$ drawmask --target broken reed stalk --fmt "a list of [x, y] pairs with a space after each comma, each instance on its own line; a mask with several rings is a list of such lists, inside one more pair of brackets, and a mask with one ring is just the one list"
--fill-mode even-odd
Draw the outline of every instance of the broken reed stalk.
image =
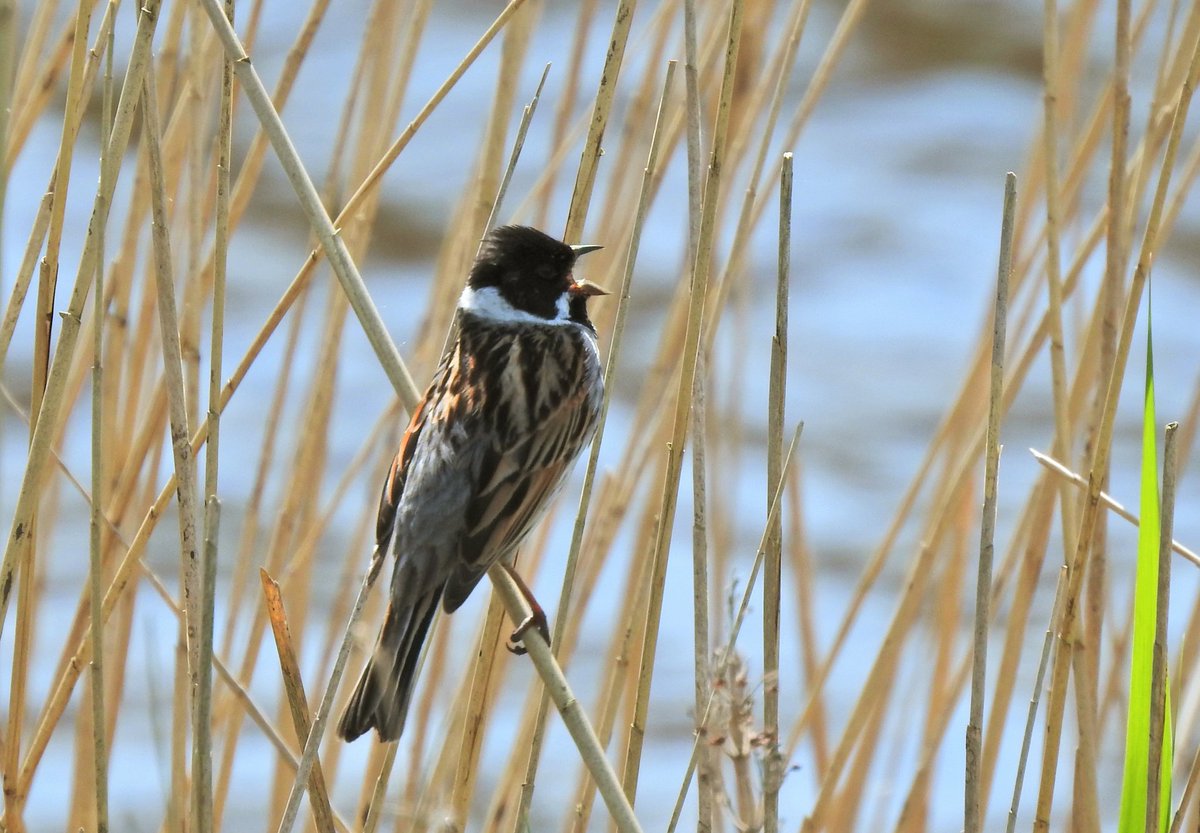
[[1190, 51], [1191, 58], [1173, 110], [1169, 137], [1151, 207], [1146, 224], [1136, 268], [1128, 291], [1115, 357], [1106, 391], [1105, 402], [1089, 469], [1089, 484], [1076, 548], [1070, 566], [1059, 648], [1052, 671], [1050, 698], [1047, 708], [1047, 729], [1043, 755], [1043, 767], [1033, 833], [1048, 833], [1065, 705], [1066, 687], [1070, 665], [1071, 641], [1078, 617], [1078, 604], [1083, 576], [1097, 520], [1101, 484], [1108, 467], [1115, 424], [1116, 407], [1123, 381], [1142, 293], [1157, 245], [1165, 200], [1197, 76], [1200, 72], [1200, 28]]
[[[779, 789], [782, 782], [784, 763], [779, 744], [780, 625], [783, 541], [782, 519], [777, 512], [767, 544], [764, 577], [763, 624], [764, 654], [763, 729], [767, 742], [763, 779], [763, 833], [777, 833], [779, 825]], [[782, 464], [787, 362], [788, 305], [790, 272], [793, 175], [793, 155], [784, 153], [780, 175], [777, 281], [775, 331], [771, 343], [768, 421], [767, 488], [783, 491]], [[768, 508], [779, 496], [768, 491]]]
[[688, 314], [668, 457], [667, 470], [654, 545], [650, 603], [646, 618], [633, 717], [629, 730], [622, 785], [632, 804], [636, 794], [662, 606], [662, 597], [682, 466], [682, 457], [688, 429], [691, 392], [704, 325], [705, 302], [715, 239], [715, 229], [726, 146], [729, 116], [740, 42], [743, 1], [734, 0], [730, 10], [724, 69], [703, 202], [697, 252], [693, 261]]
[[1162, 487], [1160, 497], [1160, 518], [1155, 635], [1153, 648], [1145, 827], [1146, 833], [1157, 833], [1161, 829], [1160, 814], [1164, 809], [1160, 800], [1164, 744], [1168, 724], [1167, 703], [1167, 634], [1170, 588], [1170, 570], [1177, 474], [1177, 422], [1171, 422], [1166, 425], [1164, 436]]
[[[615, 377], [615, 372], [619, 362], [631, 292], [633, 273], [637, 260], [645, 218], [649, 205], [650, 186], [658, 172], [660, 143], [664, 116], [676, 66], [676, 61], [668, 61], [635, 213], [633, 228], [626, 254], [604, 375], [604, 392], [595, 435], [591, 444], [553, 627], [552, 642], [556, 657], [564, 642], [570, 614], [579, 556], [596, 474]], [[526, 829], [540, 758], [549, 703], [549, 691], [542, 688], [515, 818], [516, 830]]]
[[[310, 729], [310, 716], [299, 665], [279, 585], [265, 569], [260, 568], [260, 578], [269, 620], [277, 649], [288, 704], [293, 727], [298, 738], [306, 738]], [[324, 775], [319, 762], [313, 766], [309, 779], [310, 797], [315, 824], [319, 833], [333, 833], [335, 826]]]
[[989, 386], [989, 400], [985, 458], [984, 501], [981, 520], [980, 547], [976, 589], [970, 712], [966, 735], [964, 828], [966, 833], [977, 833], [981, 828], [981, 788], [979, 778], [982, 755], [982, 731], [986, 680], [988, 624], [990, 620], [990, 608], [997, 499], [997, 483], [1000, 452], [1001, 403], [1003, 390], [1004, 360], [1007, 324], [1008, 288], [1012, 267], [1014, 216], [1016, 200], [1016, 175], [1009, 171], [1005, 179], [998, 272], [994, 310]]

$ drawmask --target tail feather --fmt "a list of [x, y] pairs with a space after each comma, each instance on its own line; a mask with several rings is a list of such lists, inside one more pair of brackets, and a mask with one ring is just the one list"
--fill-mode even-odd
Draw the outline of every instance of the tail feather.
[[382, 742], [397, 740], [402, 733], [416, 679], [418, 660], [441, 594], [440, 587], [437, 592], [427, 594], [410, 605], [389, 604], [384, 624], [372, 656], [365, 668], [338, 724], [338, 734], [343, 740], [352, 741], [374, 727]]

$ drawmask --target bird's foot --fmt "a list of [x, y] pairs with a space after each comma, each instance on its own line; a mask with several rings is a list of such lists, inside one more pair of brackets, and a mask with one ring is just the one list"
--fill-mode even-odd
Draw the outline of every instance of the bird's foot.
[[550, 637], [547, 620], [544, 612], [539, 606], [513, 630], [506, 645], [507, 649], [512, 653], [519, 656], [528, 653], [523, 642], [526, 633], [532, 628], [536, 629], [546, 643], [550, 644]]

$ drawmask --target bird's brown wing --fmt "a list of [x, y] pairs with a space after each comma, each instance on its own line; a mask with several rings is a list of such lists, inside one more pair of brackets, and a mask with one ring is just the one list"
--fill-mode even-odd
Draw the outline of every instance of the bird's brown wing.
[[551, 413], [538, 420], [533, 431], [513, 442], [494, 443], [484, 451], [480, 473], [480, 486], [467, 508], [458, 561], [446, 585], [443, 603], [446, 611], [453, 611], [461, 604], [491, 565], [514, 550], [537, 522], [595, 427], [596, 411], [591, 392], [581, 383], [571, 394], [561, 399]]

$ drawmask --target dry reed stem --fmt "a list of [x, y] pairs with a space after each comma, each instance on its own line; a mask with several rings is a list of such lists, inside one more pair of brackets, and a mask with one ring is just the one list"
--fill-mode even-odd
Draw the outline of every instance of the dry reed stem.
[[[1129, 65], [1131, 46], [1130, 24], [1131, 6], [1129, 0], [1117, 0], [1114, 40], [1115, 54], [1111, 85], [1112, 92], [1111, 143], [1108, 184], [1108, 213], [1111, 220], [1105, 224], [1105, 271], [1098, 301], [1103, 307], [1095, 388], [1091, 412], [1088, 417], [1089, 433], [1099, 425], [1104, 397], [1103, 382], [1115, 356], [1121, 277], [1127, 268], [1126, 193], [1126, 172], [1130, 116]], [[1084, 644], [1095, 648], [1101, 644], [1107, 587], [1106, 539], [1107, 518], [1099, 520], [1094, 538], [1085, 603]], [[1099, 663], [1092, 661], [1090, 665], [1090, 674], [1077, 682], [1095, 699], [1099, 683]], [[1106, 472], [1100, 485], [1103, 490], [1108, 480]], [[1097, 122], [1101, 110], [1097, 107]]]
[[[213, 666], [230, 689], [288, 766], [294, 770], [297, 765], [297, 760], [246, 691], [235, 679], [219, 657], [213, 656], [212, 660]], [[137, 564], [152, 588], [171, 613], [183, 623], [184, 612], [163, 581], [145, 564]], [[41, 733], [40, 729], [29, 751], [21, 774], [20, 789], [27, 793], [36, 759], [35, 753], [43, 744], [37, 744], [36, 739]], [[68, 481], [88, 504], [92, 504], [92, 497], [55, 452], [52, 459]], [[70, 667], [79, 668], [90, 659], [85, 652], [90, 646], [90, 632], [85, 634], [79, 652], [71, 659]], [[112, 534], [127, 548], [133, 548], [123, 540], [118, 526], [111, 518], [102, 515], [103, 522]], [[27, 422], [29, 417], [19, 408], [6, 388], [0, 387], [10, 406]], [[111, 613], [111, 604], [101, 612], [105, 620]], [[345, 823], [335, 817], [339, 829], [346, 829]], [[161, 493], [158, 499], [163, 500]]]
[[17, 271], [3, 321], [0, 325], [0, 367], [5, 363], [18, 320], [32, 277], [33, 271], [37, 263], [39, 253], [49, 225], [53, 193], [48, 191], [43, 195], [33, 222], [21, 263]]
[[650, 604], [646, 616], [646, 631], [643, 642], [633, 720], [628, 735], [628, 746], [623, 775], [623, 789], [632, 804], [636, 793], [662, 605], [662, 596], [681, 472], [683, 448], [686, 441], [692, 387], [704, 324], [703, 317], [713, 251], [717, 208], [724, 165], [729, 114], [741, 34], [743, 2], [734, 0], [730, 11], [724, 70], [703, 201], [698, 247], [693, 263], [688, 314], [675, 407], [671, 442], [668, 447], [667, 475], [660, 508], [660, 519], [654, 546]]
[[379, 773], [369, 800], [362, 828], [363, 833], [374, 833], [379, 823], [389, 778], [396, 758], [398, 748], [398, 744], [387, 744], [384, 750], [384, 760], [379, 769]]
[[[59, 255], [75, 133], [82, 109], [80, 92], [86, 51], [86, 36], [90, 21], [90, 9], [80, 0], [74, 19], [74, 46], [72, 50], [66, 109], [63, 120], [56, 167], [52, 178], [51, 212], [45, 253], [41, 261], [34, 313], [33, 361], [30, 405], [31, 430], [35, 430], [47, 385]], [[23, 563], [18, 579], [16, 619], [13, 637], [13, 657], [9, 682], [9, 702], [4, 760], [5, 823], [16, 833], [23, 830], [23, 812], [25, 797], [16, 787], [26, 702], [26, 690], [33, 636], [34, 580], [37, 558], [36, 549], [37, 507], [33, 506], [29, 518], [29, 534], [18, 556]], [[0, 595], [7, 596], [10, 586], [6, 583], [0, 590]], [[0, 618], [6, 614], [0, 607]]]
[[563, 237], [566, 242], [577, 242], [585, 226], [602, 150], [601, 146], [617, 87], [637, 0], [620, 0], [616, 9], [611, 37], [594, 102], [587, 136], [582, 152]]
[[1164, 741], [1168, 727], [1167, 698], [1167, 630], [1170, 592], [1171, 554], [1177, 478], [1177, 421], [1166, 424], [1164, 435], [1162, 486], [1160, 496], [1160, 517], [1155, 634], [1153, 648], [1146, 803], [1146, 830], [1155, 833], [1161, 829], [1160, 820], [1161, 804], [1160, 800]]
[[[37, 422], [50, 359], [50, 346], [60, 253], [75, 135], [82, 117], [84, 99], [81, 95], [87, 51], [87, 35], [90, 24], [91, 10], [88, 0], [80, 0], [74, 18], [69, 77], [66, 98], [66, 104], [55, 167], [50, 189], [54, 196], [45, 252], [41, 264], [35, 311], [35, 324], [33, 378], [30, 415], [35, 426]], [[15, 650], [18, 660], [15, 664], [14, 685], [23, 685], [22, 639], [17, 638]], [[19, 693], [14, 686], [11, 715], [19, 716], [23, 709], [23, 687]]]
[[504, 615], [503, 603], [494, 595], [489, 601], [482, 627], [479, 631], [475, 661], [471, 668], [471, 684], [464, 717], [451, 793], [448, 822], [452, 830], [463, 831], [467, 829], [467, 819], [481, 752], [486, 716], [498, 685], [496, 681], [502, 674], [503, 659], [498, 655], [503, 637], [501, 626]]
[[[260, 568], [260, 577], [269, 621], [276, 645], [293, 726], [298, 738], [306, 738], [310, 728], [310, 718], [300, 670], [285, 610], [279, 585], [265, 569]], [[309, 781], [313, 814], [317, 830], [321, 833], [332, 833], [335, 827], [321, 764], [318, 760], [313, 766]]]
[[966, 734], [965, 793], [964, 828], [967, 833], [978, 833], [981, 827], [981, 788], [979, 779], [982, 748], [982, 729], [986, 681], [988, 628], [992, 587], [992, 567], [995, 533], [1004, 359], [1006, 338], [1009, 279], [1012, 268], [1012, 248], [1017, 176], [1010, 171], [1005, 178], [997, 285], [994, 308], [985, 459], [984, 498], [980, 530], [980, 549], [976, 587], [970, 713]]
[[[1077, 487], [1083, 489], [1088, 487], [1087, 479], [1069, 469], [1060, 462], [1033, 449], [1029, 450], [1037, 461], [1050, 471], [1063, 478]], [[1137, 527], [1140, 522], [1139, 517], [1130, 511], [1123, 505], [1106, 492], [1101, 492], [1099, 496], [1100, 501], [1117, 515]], [[1200, 555], [1177, 540], [1170, 540], [1170, 548], [1195, 566], [1200, 567]]]
[[[16, 48], [16, 15], [15, 0], [0, 0], [0, 147], [9, 148], [11, 117], [14, 89], [13, 84]], [[0, 175], [0, 218], [5, 217], [10, 167], [6, 164]]]
[[[693, 605], [694, 707], [697, 717], [708, 700], [711, 684], [709, 663], [712, 641], [710, 629], [707, 509], [706, 390], [707, 369], [702, 360], [694, 387], [693, 466]], [[687, 263], [690, 268], [698, 247], [702, 207], [702, 125], [704, 120], [699, 89], [698, 45], [695, 0], [684, 0], [684, 53], [686, 149], [688, 210]], [[713, 833], [717, 795], [714, 770], [714, 754], [705, 739], [699, 750], [697, 785], [697, 833]], [[678, 820], [673, 816], [670, 827]]]
[[[779, 794], [785, 763], [779, 749], [780, 605], [781, 599], [783, 534], [782, 520], [777, 514], [768, 542], [764, 578], [763, 625], [764, 653], [763, 730], [767, 745], [763, 782], [763, 833], [777, 833], [779, 825]], [[785, 153], [782, 162], [779, 192], [778, 254], [775, 329], [771, 344], [768, 427], [767, 489], [782, 489], [784, 485], [781, 468], [786, 385], [789, 283], [790, 277], [793, 158], [791, 153]]]
[[[104, 455], [104, 384], [103, 349], [105, 236], [101, 234], [97, 247], [93, 309], [92, 443], [91, 453], [92, 475], [92, 496], [90, 517], [89, 564], [90, 625], [92, 630], [92, 653], [89, 696], [92, 704], [93, 762], [95, 801], [95, 824], [97, 833], [107, 833], [109, 827], [108, 804], [108, 758], [106, 734], [107, 721], [105, 711], [101, 601], [103, 581], [101, 520], [106, 469]], [[101, 129], [107, 131], [111, 122], [113, 90], [113, 55], [114, 37], [110, 26], [105, 48], [105, 69], [102, 98]], [[101, 172], [109, 167], [108, 160], [101, 158]], [[107, 218], [101, 218], [101, 228], [107, 227]]]
[[[1069, 460], [1073, 449], [1068, 409], [1066, 369], [1062, 316], [1063, 299], [1059, 234], [1060, 200], [1058, 169], [1058, 61], [1060, 46], [1058, 39], [1058, 13], [1056, 0], [1045, 0], [1043, 23], [1043, 157], [1045, 185], [1046, 219], [1044, 228], [1046, 244], [1046, 280], [1048, 291], [1047, 317], [1049, 333], [1056, 453]], [[1062, 530], [1065, 552], [1072, 552], [1075, 529], [1075, 507], [1070, 490], [1064, 486], [1060, 489]]]
[[1055, 644], [1054, 637], [1056, 625], [1061, 617], [1068, 567], [1064, 565], [1059, 569], [1054, 600], [1051, 610], [1051, 615], [1045, 633], [1036, 677], [1030, 700], [1017, 770], [1014, 779], [1014, 789], [1007, 820], [1007, 833], [1014, 833], [1026, 768], [1046, 671]]
[[[1062, 316], [1062, 291], [1059, 234], [1060, 199], [1058, 171], [1058, 133], [1057, 122], [1059, 75], [1058, 13], [1056, 0], [1045, 0], [1043, 22], [1043, 64], [1044, 114], [1042, 160], [1045, 167], [1046, 219], [1044, 229], [1046, 244], [1046, 279], [1048, 291], [1047, 321], [1049, 325], [1049, 344], [1056, 453], [1069, 460], [1073, 452], [1068, 401]], [[1099, 832], [1094, 755], [1094, 717], [1084, 706], [1088, 698], [1088, 683], [1091, 673], [1079, 674], [1075, 688], [1078, 731], [1080, 736], [1075, 769], [1075, 805], [1079, 830]], [[1065, 483], [1059, 483], [1061, 526], [1064, 553], [1075, 552], [1076, 510], [1072, 492]], [[1077, 662], [1087, 662], [1082, 646], [1073, 659]], [[1077, 45], [1083, 38], [1068, 38], [1068, 43]], [[1098, 140], [1100, 133], [1098, 120], [1093, 134]], [[1079, 18], [1083, 17], [1086, 10], [1079, 6]], [[1080, 634], [1072, 634], [1072, 638], [1080, 643]]]
[[[188, 662], [189, 698], [199, 684], [199, 614], [200, 572], [196, 525], [195, 462], [190, 446], [171, 249], [166, 209], [165, 186], [160, 148], [155, 71], [149, 66], [144, 81], [143, 138], [148, 151], [153, 220], [152, 231], [155, 285], [170, 424], [171, 447], [175, 466], [179, 530], [181, 592]], [[193, 721], [193, 733], [200, 727]]]
[[507, 164], [504, 171], [483, 230], [484, 235], [494, 227], [497, 221], [499, 210], [502, 205], [525, 143], [528, 130], [538, 105], [551, 65], [546, 63], [533, 96], [530, 101], [523, 109], [521, 121], [518, 126], [517, 135]]
[[[199, 673], [195, 707], [195, 736], [193, 740], [193, 783], [195, 823], [201, 833], [213, 831], [215, 812], [212, 778], [212, 666], [220, 504], [218, 494], [219, 471], [220, 403], [223, 373], [225, 302], [230, 221], [233, 99], [233, 65], [226, 57], [222, 63], [217, 134], [212, 314], [209, 357], [210, 365], [207, 418], [209, 434], [205, 450], [204, 519], [204, 548], [201, 569], [198, 669]], [[229, 21], [233, 19], [233, 0], [225, 0], [224, 11]]]

